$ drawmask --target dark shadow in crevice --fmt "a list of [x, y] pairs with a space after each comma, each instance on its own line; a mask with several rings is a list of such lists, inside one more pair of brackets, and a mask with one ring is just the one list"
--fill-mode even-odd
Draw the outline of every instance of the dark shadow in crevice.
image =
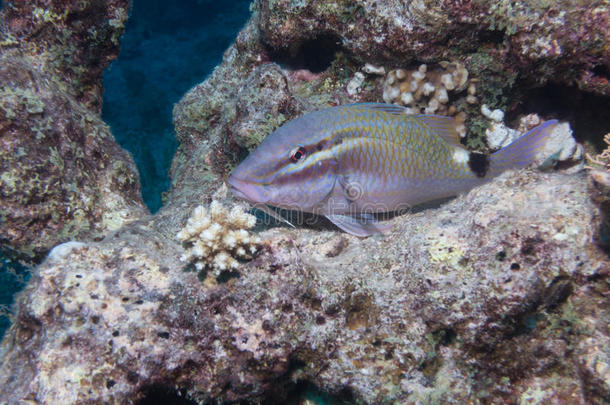
[[269, 54], [272, 60], [282, 66], [292, 70], [305, 69], [315, 73], [319, 73], [324, 71], [330, 67], [337, 53], [342, 51], [341, 41], [338, 36], [328, 33], [324, 33], [313, 38], [292, 44], [286, 48], [275, 50], [270, 50]]
[[592, 73], [596, 76], [601, 76], [607, 78], [605, 79], [610, 79], [610, 73], [609, 68], [601, 64], [596, 66], [592, 69]]
[[478, 35], [478, 39], [481, 44], [486, 44], [501, 45], [505, 42], [507, 38], [506, 34], [504, 30], [487, 30], [481, 31]]
[[513, 123], [518, 116], [522, 114], [537, 113], [546, 119], [551, 118], [556, 118], [563, 122], [569, 122], [576, 138], [580, 142], [587, 141], [592, 143], [600, 152], [604, 145], [602, 139], [610, 128], [610, 97], [601, 96], [582, 91], [576, 87], [550, 84], [543, 87], [530, 90], [524, 93], [523, 101], [519, 107], [507, 115], [506, 119], [507, 123]]
[[144, 390], [145, 394], [143, 398], [135, 404], [139, 405], [196, 405], [197, 402], [187, 399], [182, 393], [163, 385], [152, 385]]

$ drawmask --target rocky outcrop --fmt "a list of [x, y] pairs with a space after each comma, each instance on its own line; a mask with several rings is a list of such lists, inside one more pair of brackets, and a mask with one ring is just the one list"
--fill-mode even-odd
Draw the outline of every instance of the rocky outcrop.
[[57, 0], [53, 1], [35, 0], [18, 0], [4, 3], [1, 12], [1, 35], [0, 48], [3, 58], [20, 56], [29, 58], [29, 62], [45, 73], [53, 77], [63, 91], [68, 93], [88, 108], [99, 113], [101, 109], [102, 85], [102, 72], [116, 56], [119, 50], [120, 40], [128, 14], [129, 0], [111, 0], [103, 2], [92, 0]]
[[[264, 43], [297, 63], [308, 64], [316, 51], [315, 47], [325, 44], [319, 39], [332, 38], [335, 43], [362, 62], [394, 64], [401, 61], [416, 61], [425, 62], [454, 59], [457, 55], [466, 62], [468, 68], [477, 68], [486, 71], [486, 76], [505, 75], [539, 85], [551, 80], [569, 85], [576, 81], [582, 89], [610, 96], [607, 73], [610, 61], [606, 45], [610, 39], [610, 23], [607, 5], [588, 1], [577, 5], [566, 1], [537, 1], [517, 3], [505, 0], [489, 2], [473, 0], [463, 1], [429, 1], [417, 0], [405, 2], [397, 0], [375, 1], [333, 1], [324, 2], [308, 1], [257, 1], [261, 16], [258, 22]], [[513, 83], [498, 83], [506, 91]], [[310, 55], [303, 57], [303, 52], [312, 47]]]
[[[13, 2], [4, 7], [0, 16], [3, 22], [2, 43], [0, 50], [0, 80], [3, 84], [0, 93], [0, 164], [1, 172], [0, 213], [2, 220], [0, 243], [11, 257], [38, 263], [55, 244], [73, 239], [88, 240], [97, 239], [146, 213], [140, 198], [137, 170], [130, 156], [117, 145], [108, 127], [99, 117], [101, 90], [101, 71], [118, 52], [118, 38], [123, 29], [124, 17], [113, 24], [105, 19], [110, 15], [126, 13], [126, 4], [107, 3], [107, 8], [91, 3], [42, 5], [35, 2], [20, 4]], [[98, 42], [85, 47], [95, 37]]]
[[[582, 173], [522, 171], [508, 173], [450, 202], [392, 218], [392, 232], [360, 240], [307, 216], [295, 230], [260, 223], [254, 231], [261, 240], [257, 255], [230, 271], [199, 270], [181, 259], [190, 248], [176, 238], [196, 206], [215, 200], [232, 204], [221, 183], [233, 166], [271, 130], [299, 114], [332, 104], [381, 100], [386, 77], [367, 73], [355, 92], [347, 93], [347, 83], [367, 61], [391, 68], [426, 62], [431, 70], [444, 59], [463, 62], [477, 86], [476, 96], [493, 108], [508, 104], [506, 91], [546, 81], [552, 75], [560, 83], [586, 76], [603, 77], [608, 55], [598, 42], [609, 35], [598, 6], [562, 12], [557, 4], [513, 6], [511, 2], [264, 2], [255, 2], [253, 17], [210, 77], [187, 93], [174, 109], [175, 132], [180, 144], [172, 169], [172, 188], [160, 213], [123, 226], [100, 241], [72, 242], [54, 247], [18, 298], [13, 323], [0, 348], [0, 402], [35, 400], [48, 403], [137, 402], [153, 392], [170, 392], [198, 401], [282, 401], [298, 381], [304, 381], [352, 403], [459, 403], [474, 402], [603, 403], [610, 396], [607, 328], [608, 256], [598, 245], [601, 212], [591, 200], [589, 179]], [[553, 19], [570, 21], [563, 39]], [[606, 94], [604, 89], [581, 84], [582, 88]], [[533, 39], [551, 35], [547, 46]], [[322, 46], [321, 59], [309, 60]], [[538, 50], [522, 53], [528, 43]], [[99, 141], [104, 153], [112, 144]], [[463, 106], [456, 94], [455, 108]]]
[[284, 394], [290, 382], [306, 380], [347, 400], [365, 403], [466, 402], [470, 399], [513, 402], [533, 396], [545, 402], [600, 403], [610, 392], [604, 349], [607, 345], [605, 293], [609, 260], [592, 244], [599, 222], [598, 211], [589, 200], [583, 176], [526, 172], [508, 174], [438, 208], [393, 218], [394, 228], [388, 235], [361, 239], [323, 227], [317, 230], [276, 228], [261, 232], [262, 254], [233, 271], [219, 275], [193, 272], [179, 257], [184, 253], [176, 239], [158, 234], [153, 224], [129, 225], [104, 242], [83, 244], [73, 242], [55, 247], [19, 298], [15, 322], [4, 340], [0, 384], [5, 388], [0, 398], [11, 403], [31, 397], [46, 403], [135, 402], [155, 387], [176, 387], [195, 401], [254, 399]]

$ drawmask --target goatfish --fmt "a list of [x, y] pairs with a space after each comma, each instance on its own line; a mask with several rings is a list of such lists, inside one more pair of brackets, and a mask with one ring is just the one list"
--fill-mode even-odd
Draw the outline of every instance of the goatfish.
[[436, 115], [408, 115], [402, 106], [378, 103], [362, 103], [332, 107], [305, 114], [288, 122], [266, 137], [256, 149], [234, 169], [226, 182], [235, 196], [246, 200], [277, 218], [278, 214], [267, 206], [312, 213], [324, 216], [341, 229], [351, 234], [362, 237], [387, 231], [392, 227], [377, 220], [377, 214], [395, 212], [420, 204], [458, 195], [486, 182], [508, 169], [523, 168], [534, 162], [557, 121], [550, 120], [529, 131], [507, 146], [490, 155], [467, 151], [460, 143], [460, 135], [456, 132], [454, 118]]

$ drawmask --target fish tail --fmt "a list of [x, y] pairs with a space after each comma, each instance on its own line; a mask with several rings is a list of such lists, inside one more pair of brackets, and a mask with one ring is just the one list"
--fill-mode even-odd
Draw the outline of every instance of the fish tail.
[[489, 167], [489, 174], [494, 177], [506, 170], [523, 168], [535, 162], [537, 154], [543, 149], [549, 136], [558, 122], [557, 120], [549, 120], [524, 134], [507, 146], [497, 151], [490, 156]]

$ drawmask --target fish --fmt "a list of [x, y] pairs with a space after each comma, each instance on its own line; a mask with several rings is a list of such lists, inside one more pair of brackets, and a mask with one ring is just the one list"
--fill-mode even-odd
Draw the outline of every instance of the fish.
[[455, 118], [430, 114], [408, 115], [404, 107], [386, 103], [358, 103], [331, 107], [307, 113], [286, 123], [267, 136], [232, 172], [227, 180], [227, 184], [234, 195], [249, 202], [273, 216], [284, 220], [268, 206], [289, 210], [307, 212], [324, 216], [345, 232], [360, 237], [389, 232], [392, 226], [378, 220], [378, 214], [397, 212], [425, 203], [463, 194], [507, 170], [523, 168], [534, 162], [537, 154], [544, 146], [557, 121], [552, 119], [532, 129], [505, 147], [490, 155], [467, 151], [460, 142], [460, 135], [455, 131]]

